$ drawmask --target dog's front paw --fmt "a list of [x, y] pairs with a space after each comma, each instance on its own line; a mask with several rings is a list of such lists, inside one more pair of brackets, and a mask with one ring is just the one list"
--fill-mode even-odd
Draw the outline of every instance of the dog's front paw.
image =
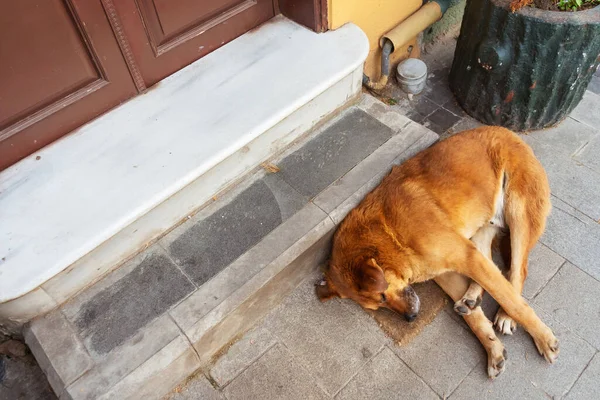
[[559, 342], [550, 329], [548, 329], [546, 334], [543, 335], [539, 338], [533, 338], [538, 351], [549, 363], [554, 363], [558, 357], [559, 353]]
[[455, 312], [462, 316], [469, 315], [471, 312], [473, 310], [481, 304], [482, 300], [481, 295], [474, 299], [465, 295], [464, 297], [459, 300], [455, 302], [454, 307]]
[[495, 316], [494, 325], [497, 331], [503, 334], [508, 335], [512, 335], [516, 331], [517, 327], [517, 323], [501, 308], [500, 308]]
[[487, 371], [489, 379], [493, 379], [500, 375], [505, 369], [505, 362], [507, 359], [507, 352], [503, 347], [500, 351], [500, 349], [494, 354], [488, 354], [488, 364]]

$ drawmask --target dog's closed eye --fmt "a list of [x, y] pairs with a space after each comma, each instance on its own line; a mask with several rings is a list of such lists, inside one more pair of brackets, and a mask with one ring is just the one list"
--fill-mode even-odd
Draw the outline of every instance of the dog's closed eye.
[[387, 301], [387, 299], [385, 293], [382, 293], [381, 296], [381, 302], [383, 303]]

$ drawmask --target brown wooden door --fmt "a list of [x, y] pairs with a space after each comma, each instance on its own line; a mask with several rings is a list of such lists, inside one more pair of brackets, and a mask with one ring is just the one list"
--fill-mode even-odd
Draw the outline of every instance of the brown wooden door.
[[274, 0], [112, 0], [120, 19], [126, 36], [129, 42], [138, 68], [146, 86], [150, 86], [167, 76], [198, 59], [274, 16]]
[[0, 170], [5, 168], [76, 128], [132, 96], [137, 92], [100, 0], [0, 0]]

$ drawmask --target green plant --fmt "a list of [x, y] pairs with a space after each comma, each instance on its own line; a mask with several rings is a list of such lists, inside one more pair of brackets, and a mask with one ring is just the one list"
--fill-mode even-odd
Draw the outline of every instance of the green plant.
[[556, 4], [557, 4], [558, 8], [565, 11], [570, 10], [576, 11], [580, 9], [585, 6], [591, 6], [600, 5], [600, 0], [558, 0]]

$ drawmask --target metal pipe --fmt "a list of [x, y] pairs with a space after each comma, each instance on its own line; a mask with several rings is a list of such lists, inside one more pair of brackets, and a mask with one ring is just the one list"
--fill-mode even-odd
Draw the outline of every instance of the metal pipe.
[[390, 70], [390, 63], [389, 59], [394, 47], [392, 41], [386, 40], [382, 47], [381, 66], [381, 75], [380, 79], [376, 82], [371, 82], [369, 77], [365, 74], [363, 74], [363, 85], [371, 89], [376, 90], [380, 90], [384, 88], [387, 84], [389, 76]]
[[434, 0], [425, 4], [418, 10], [390, 31], [383, 35], [380, 41], [380, 46], [382, 47], [381, 74], [380, 80], [373, 83], [366, 74], [363, 74], [363, 84], [370, 89], [377, 90], [383, 89], [388, 82], [390, 70], [390, 56], [394, 50], [403, 46], [425, 29], [442, 18], [443, 15], [448, 8], [451, 0]]

